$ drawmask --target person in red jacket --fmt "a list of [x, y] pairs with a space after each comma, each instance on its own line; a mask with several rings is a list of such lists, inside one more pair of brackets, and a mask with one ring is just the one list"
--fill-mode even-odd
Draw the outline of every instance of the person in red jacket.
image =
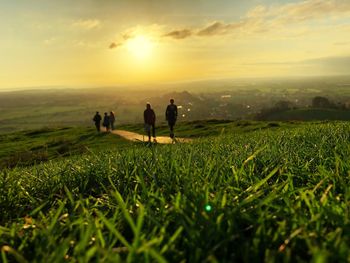
[[146, 109], [144, 112], [144, 119], [145, 129], [147, 133], [149, 143], [151, 140], [151, 128], [152, 130], [152, 135], [154, 139], [154, 141], [156, 141], [155, 128], [155, 126], [156, 116], [154, 111], [151, 107], [150, 103], [147, 103], [146, 105]]

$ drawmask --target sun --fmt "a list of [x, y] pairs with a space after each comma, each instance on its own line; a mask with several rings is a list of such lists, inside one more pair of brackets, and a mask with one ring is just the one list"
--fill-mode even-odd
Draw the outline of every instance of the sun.
[[128, 40], [126, 44], [126, 46], [128, 50], [132, 55], [138, 59], [143, 60], [144, 60], [151, 57], [153, 49], [153, 44], [150, 38], [147, 37], [142, 35], [141, 35], [135, 37]]

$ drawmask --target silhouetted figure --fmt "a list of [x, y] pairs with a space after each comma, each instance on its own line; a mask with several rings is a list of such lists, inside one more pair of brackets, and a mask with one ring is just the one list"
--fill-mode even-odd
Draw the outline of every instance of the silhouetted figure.
[[178, 114], [178, 110], [176, 105], [174, 103], [174, 99], [170, 99], [170, 103], [167, 107], [165, 115], [166, 115], [166, 119], [168, 123], [170, 130], [170, 137], [173, 138], [174, 138], [174, 128], [177, 118]]
[[155, 142], [156, 140], [155, 129], [155, 125], [156, 117], [155, 113], [151, 107], [150, 103], [147, 103], [146, 105], [146, 109], [144, 112], [144, 119], [145, 129], [147, 133], [149, 143], [151, 140], [151, 128], [152, 130], [152, 135], [154, 139]]
[[107, 113], [107, 112], [104, 113], [103, 125], [106, 129], [106, 133], [107, 132], [110, 130], [110, 118]]
[[98, 132], [100, 132], [100, 125], [102, 118], [100, 114], [98, 113], [100, 112], [96, 112], [95, 117], [94, 115], [93, 120], [95, 124], [97, 131]]
[[113, 111], [111, 111], [109, 117], [110, 124], [111, 130], [114, 130], [115, 129], [114, 125], [115, 119], [115, 115]]

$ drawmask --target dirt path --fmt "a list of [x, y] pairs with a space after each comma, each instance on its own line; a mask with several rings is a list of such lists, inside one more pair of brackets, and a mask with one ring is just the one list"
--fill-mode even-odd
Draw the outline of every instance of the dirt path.
[[[137, 133], [124, 130], [113, 130], [112, 133], [120, 136], [128, 140], [133, 141], [148, 141], [148, 137], [146, 135], [142, 135]], [[158, 136], [157, 138], [156, 136], [157, 143], [164, 144], [170, 144], [178, 142], [190, 142], [193, 140], [186, 138], [175, 138], [175, 140], [171, 139], [170, 137], [162, 136]]]

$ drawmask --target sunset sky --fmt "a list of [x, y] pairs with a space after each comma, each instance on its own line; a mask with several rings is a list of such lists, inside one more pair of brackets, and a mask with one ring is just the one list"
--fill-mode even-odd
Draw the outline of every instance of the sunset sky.
[[61, 0], [57, 1], [41, 0], [0, 0], [0, 89], [9, 89], [19, 87], [56, 86], [104, 86], [161, 83], [192, 80], [230, 78], [335, 75], [348, 74], [350, 70], [350, 0], [344, 0], [191, 0]]

